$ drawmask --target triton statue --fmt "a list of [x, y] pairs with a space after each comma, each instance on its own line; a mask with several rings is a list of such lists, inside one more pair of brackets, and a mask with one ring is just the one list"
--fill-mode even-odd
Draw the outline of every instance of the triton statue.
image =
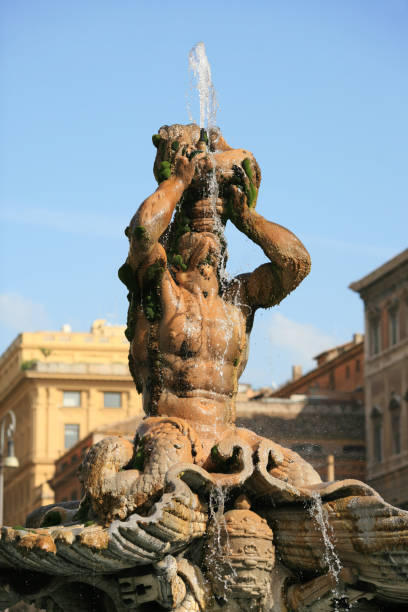
[[[303, 244], [288, 230], [263, 218], [255, 209], [261, 179], [259, 166], [250, 151], [230, 148], [216, 128], [206, 132], [195, 124], [165, 126], [152, 138], [157, 150], [154, 172], [160, 186], [141, 205], [125, 231], [130, 243], [128, 259], [118, 272], [128, 291], [129, 306], [126, 336], [130, 342], [129, 366], [147, 413], [132, 443], [121, 437], [107, 437], [90, 449], [81, 466], [80, 477], [85, 493], [80, 503], [42, 508], [28, 517], [25, 528], [2, 527], [0, 545], [0, 610], [21, 599], [55, 610], [97, 610], [258, 611], [312, 610], [324, 612], [349, 606], [356, 610], [386, 610], [389, 605], [408, 606], [408, 513], [386, 504], [368, 485], [352, 480], [323, 484], [315, 470], [294, 452], [235, 425], [235, 399], [239, 378], [247, 362], [249, 337], [256, 309], [275, 306], [308, 275], [311, 260]], [[252, 272], [228, 280], [225, 270], [227, 255], [223, 229], [228, 220], [261, 248], [269, 261]]]

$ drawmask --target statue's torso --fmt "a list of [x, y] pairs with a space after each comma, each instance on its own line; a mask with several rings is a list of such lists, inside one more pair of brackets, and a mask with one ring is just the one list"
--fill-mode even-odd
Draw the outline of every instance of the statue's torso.
[[[223, 413], [232, 411], [239, 376], [246, 365], [248, 344], [247, 323], [243, 308], [225, 300], [217, 294], [205, 296], [202, 291], [191, 291], [181, 286], [175, 288], [171, 299], [163, 299], [163, 312], [159, 321], [152, 325], [146, 318], [141, 305], [138, 312], [132, 348], [135, 369], [142, 382], [145, 401], [149, 404], [152, 386], [160, 384], [161, 390], [156, 410], [160, 414], [171, 414], [185, 418], [189, 411], [199, 412], [202, 405], [206, 404], [206, 414], [211, 415], [212, 404], [215, 413], [229, 421], [230, 417]], [[152, 359], [160, 360], [162, 376], [161, 380], [152, 380], [150, 364]]]

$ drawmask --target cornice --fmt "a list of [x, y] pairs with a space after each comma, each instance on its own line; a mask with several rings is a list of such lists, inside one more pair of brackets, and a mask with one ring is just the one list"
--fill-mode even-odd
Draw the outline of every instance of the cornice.
[[374, 284], [380, 282], [386, 277], [398, 271], [398, 269], [408, 263], [408, 249], [406, 249], [390, 260], [386, 262], [381, 266], [377, 268], [367, 275], [349, 285], [350, 289], [360, 294]]

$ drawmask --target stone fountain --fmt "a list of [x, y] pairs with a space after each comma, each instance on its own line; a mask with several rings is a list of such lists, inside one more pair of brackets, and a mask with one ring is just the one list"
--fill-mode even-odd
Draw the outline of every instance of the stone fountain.
[[[89, 450], [79, 473], [85, 494], [81, 501], [42, 508], [29, 516], [25, 527], [2, 527], [0, 545], [0, 610], [22, 599], [48, 611], [133, 611], [171, 609], [177, 611], [301, 611], [408, 609], [408, 513], [387, 504], [372, 488], [357, 480], [323, 483], [315, 470], [296, 453], [235, 424], [235, 399], [238, 381], [247, 361], [249, 336], [256, 310], [276, 305], [300, 283], [310, 270], [310, 258], [304, 246], [292, 232], [266, 219], [255, 210], [262, 173], [250, 151], [230, 148], [217, 128], [204, 129], [194, 124], [165, 126], [152, 138], [157, 151], [153, 172], [159, 184], [157, 190], [142, 203], [125, 231], [129, 241], [129, 255], [118, 274], [128, 290], [129, 305], [126, 336], [130, 342], [129, 366], [137, 388], [143, 395], [144, 419], [132, 443], [121, 437], [107, 437]], [[227, 256], [224, 228], [228, 220], [262, 249], [268, 262], [251, 272], [229, 280], [225, 272]]]

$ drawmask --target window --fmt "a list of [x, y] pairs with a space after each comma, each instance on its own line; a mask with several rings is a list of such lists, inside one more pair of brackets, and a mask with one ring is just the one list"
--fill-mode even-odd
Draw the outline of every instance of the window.
[[372, 427], [372, 452], [374, 461], [378, 462], [382, 462], [382, 421], [383, 415], [380, 406], [374, 405], [371, 411]]
[[119, 392], [104, 392], [104, 407], [115, 408], [120, 408], [121, 406], [121, 393]]
[[347, 379], [351, 378], [350, 377], [350, 368], [348, 364], [346, 367], [346, 369], [345, 374]]
[[329, 375], [329, 388], [333, 390], [335, 389], [335, 375], [334, 370], [332, 370]]
[[346, 454], [359, 455], [364, 456], [365, 454], [365, 446], [363, 445], [344, 445], [343, 448], [343, 453]]
[[304, 443], [302, 444], [297, 444], [292, 446], [292, 450], [299, 453], [309, 454], [316, 453], [321, 453], [322, 449], [321, 445], [308, 443]]
[[395, 412], [392, 416], [391, 420], [392, 428], [393, 448], [394, 454], [400, 454], [401, 450], [400, 417], [399, 412]]
[[79, 424], [64, 424], [64, 441], [65, 449], [69, 449], [78, 442], [79, 438], [80, 428]]
[[375, 420], [373, 424], [373, 452], [374, 458], [376, 462], [382, 462], [382, 424], [380, 420]]
[[63, 406], [68, 407], [79, 407], [81, 404], [81, 392], [79, 391], [64, 391], [63, 394]]
[[392, 346], [398, 343], [398, 311], [396, 307], [389, 311], [389, 345]]
[[360, 359], [356, 360], [355, 365], [355, 370], [356, 372], [360, 372], [360, 360], [358, 360]]
[[391, 392], [391, 398], [389, 403], [389, 407], [391, 418], [391, 425], [393, 448], [393, 454], [401, 454], [401, 420], [400, 416], [401, 410], [401, 399], [395, 392]]
[[373, 355], [378, 354], [380, 349], [380, 323], [379, 319], [373, 319], [370, 324], [370, 354]]

